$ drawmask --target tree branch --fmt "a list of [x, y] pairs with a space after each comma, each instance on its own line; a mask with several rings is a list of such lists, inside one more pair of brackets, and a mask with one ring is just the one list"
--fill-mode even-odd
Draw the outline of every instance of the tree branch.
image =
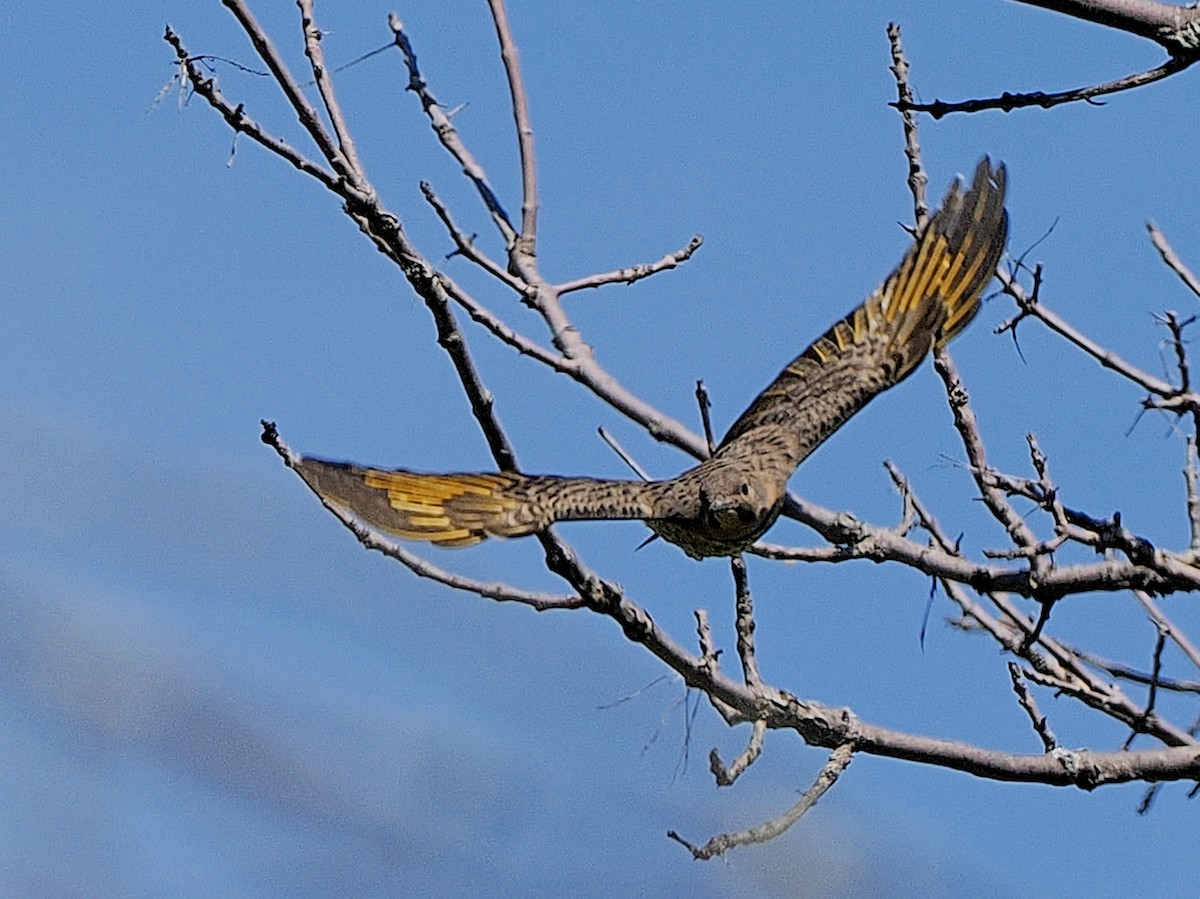
[[731, 848], [765, 842], [775, 838], [793, 826], [833, 785], [853, 759], [854, 748], [847, 743], [836, 748], [812, 785], [793, 806], [776, 818], [748, 830], [722, 834], [712, 838], [702, 846], [694, 846], [678, 835], [674, 830], [668, 831], [667, 836], [687, 848], [698, 861], [724, 855]]
[[536, 256], [537, 218], [539, 209], [537, 169], [534, 136], [518, 51], [512, 32], [503, 0], [488, 0], [498, 40], [509, 89], [517, 135], [522, 179], [522, 220], [520, 233], [510, 255], [515, 269], [531, 285], [539, 280], [537, 268], [533, 264]]
[[1193, 5], [1183, 6], [1151, 0], [1018, 0], [1021, 2], [1120, 30], [1155, 41], [1172, 53], [1185, 52], [1200, 47], [1200, 14]]

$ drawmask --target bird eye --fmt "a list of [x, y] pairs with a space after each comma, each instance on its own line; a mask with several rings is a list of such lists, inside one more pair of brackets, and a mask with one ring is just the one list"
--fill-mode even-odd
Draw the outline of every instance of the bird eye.
[[740, 487], [740, 491], [743, 496], [748, 496], [750, 492], [750, 488], [748, 483], [743, 482]]

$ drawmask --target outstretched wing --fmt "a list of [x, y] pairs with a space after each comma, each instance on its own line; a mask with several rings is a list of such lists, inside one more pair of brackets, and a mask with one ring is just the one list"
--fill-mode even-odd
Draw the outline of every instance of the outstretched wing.
[[402, 470], [384, 470], [299, 456], [292, 461], [296, 471], [317, 494], [328, 502], [347, 508], [366, 523], [406, 540], [421, 540], [448, 547], [473, 545], [489, 536], [515, 537], [527, 535], [562, 520], [607, 519], [641, 519], [655, 517], [652, 505], [662, 490], [662, 482], [640, 482], [524, 475], [516, 473], [428, 474]]
[[785, 480], [806, 456], [874, 397], [907, 377], [935, 344], [941, 346], [958, 334], [978, 311], [981, 295], [1002, 254], [1007, 234], [1007, 215], [1004, 208], [1006, 171], [1002, 164], [994, 168], [986, 156], [978, 165], [971, 186], [964, 193], [957, 181], [899, 266], [865, 302], [797, 357], [754, 401], [731, 428], [711, 461], [743, 462], [760, 471], [772, 471]]
[[962, 330], [978, 310], [980, 297], [1002, 253], [1008, 224], [1004, 209], [1005, 169], [984, 158], [965, 194], [957, 183], [895, 272], [860, 306], [793, 361], [735, 423], [712, 458], [675, 479], [655, 482], [615, 481], [502, 473], [442, 475], [379, 469], [286, 454], [287, 461], [323, 500], [348, 509], [368, 524], [405, 539], [429, 541], [442, 546], [466, 546], [492, 536], [516, 537], [539, 531], [556, 521], [594, 519], [643, 519], [695, 557], [736, 553], [763, 532], [777, 517], [788, 478], [798, 463], [874, 396], [906, 377], [933, 346], [943, 344]]

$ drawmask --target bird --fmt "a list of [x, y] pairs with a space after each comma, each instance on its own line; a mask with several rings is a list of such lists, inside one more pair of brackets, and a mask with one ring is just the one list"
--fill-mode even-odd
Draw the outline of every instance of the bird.
[[943, 346], [971, 323], [1004, 249], [1008, 226], [1005, 166], [982, 157], [968, 188], [956, 179], [897, 267], [868, 298], [788, 364], [737, 419], [709, 457], [672, 479], [637, 481], [525, 474], [516, 471], [441, 474], [369, 467], [297, 454], [288, 463], [320, 498], [349, 512], [370, 526], [400, 538], [447, 547], [467, 547], [491, 537], [522, 537], [561, 521], [642, 519], [654, 533], [695, 558], [736, 555], [747, 549], [774, 524], [784, 506], [789, 478], [804, 459], [876, 396], [906, 379], [933, 348]]

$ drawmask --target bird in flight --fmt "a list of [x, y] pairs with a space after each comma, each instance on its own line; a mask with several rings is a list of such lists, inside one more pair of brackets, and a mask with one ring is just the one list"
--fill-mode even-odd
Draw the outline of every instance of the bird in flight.
[[288, 462], [324, 501], [346, 508], [367, 524], [398, 537], [450, 547], [469, 546], [490, 537], [520, 537], [562, 521], [638, 519], [693, 558], [736, 555], [768, 531], [783, 509], [788, 479], [801, 462], [870, 400], [907, 377], [930, 351], [954, 338], [973, 318], [1004, 249], [1007, 231], [1006, 169], [984, 157], [966, 191], [957, 180], [895, 270], [867, 299], [790, 363], [735, 422], [710, 457], [677, 477], [652, 482], [522, 474], [517, 472], [438, 474], [382, 469], [297, 455]]

